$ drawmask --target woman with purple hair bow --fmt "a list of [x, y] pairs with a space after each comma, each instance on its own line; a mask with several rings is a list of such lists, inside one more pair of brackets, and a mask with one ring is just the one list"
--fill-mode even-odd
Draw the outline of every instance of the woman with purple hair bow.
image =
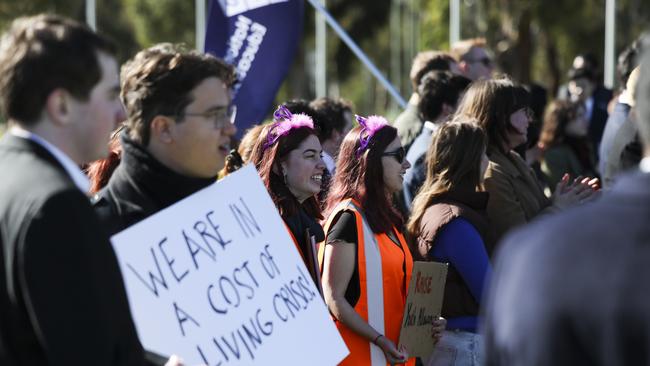
[[[395, 128], [389, 125], [383, 117], [373, 116], [366, 118], [357, 116], [358, 125], [346, 135], [339, 151], [335, 176], [328, 195], [326, 209], [325, 240], [319, 249], [319, 260], [322, 270], [322, 284], [325, 301], [350, 352], [340, 365], [359, 365], [414, 364], [415, 359], [408, 357], [408, 351], [397, 346], [413, 263], [411, 253], [400, 231], [403, 225], [403, 217], [393, 206], [392, 194], [401, 189], [404, 174], [410, 165], [405, 158], [405, 153]], [[434, 322], [434, 338], [438, 337], [444, 327], [444, 319]]]
[[304, 114], [293, 114], [282, 104], [274, 114], [274, 122], [267, 125], [262, 130], [254, 147], [250, 160], [255, 166], [280, 214], [283, 219], [316, 284], [320, 281], [312, 242], [316, 243], [323, 240], [324, 234], [319, 222], [322, 218], [320, 206], [316, 196], [320, 192], [322, 177], [325, 165], [322, 159], [322, 148], [315, 131], [311, 117]]

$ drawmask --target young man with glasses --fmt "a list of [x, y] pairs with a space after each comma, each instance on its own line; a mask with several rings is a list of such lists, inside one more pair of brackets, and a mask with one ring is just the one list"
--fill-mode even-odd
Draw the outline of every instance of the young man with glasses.
[[94, 206], [101, 220], [107, 224], [110, 234], [116, 233], [207, 186], [215, 182], [218, 173], [223, 167], [230, 148], [230, 139], [237, 131], [233, 123], [236, 111], [232, 104], [230, 91], [235, 79], [233, 68], [213, 56], [180, 50], [177, 46], [162, 44], [142, 51], [122, 67], [121, 77], [122, 83], [121, 98], [127, 113], [126, 127], [121, 137], [123, 151], [121, 161], [107, 185], [95, 198]]
[[491, 79], [494, 66], [493, 62], [487, 50], [485, 39], [481, 38], [474, 38], [459, 41], [454, 44], [451, 50], [451, 52], [457, 60], [459, 69], [464, 76], [472, 80], [487, 79]]

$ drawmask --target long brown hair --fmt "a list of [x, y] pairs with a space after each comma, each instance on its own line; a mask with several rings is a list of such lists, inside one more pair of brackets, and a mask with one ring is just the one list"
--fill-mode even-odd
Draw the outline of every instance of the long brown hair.
[[315, 131], [308, 127], [300, 127], [292, 129], [285, 135], [281, 136], [272, 146], [265, 146], [270, 128], [274, 126], [272, 123], [264, 126], [253, 148], [250, 158], [250, 162], [254, 164], [280, 214], [284, 219], [298, 213], [301, 206], [308, 215], [317, 219], [322, 219], [321, 210], [316, 196], [310, 197], [301, 204], [291, 192], [285, 183], [282, 175], [275, 172], [280, 170], [280, 163], [286, 159], [291, 151], [297, 148], [305, 140], [312, 135], [316, 136]]
[[407, 225], [408, 236], [415, 239], [419, 234], [420, 222], [426, 210], [438, 197], [453, 190], [466, 188], [474, 190], [481, 190], [481, 158], [487, 147], [487, 136], [476, 120], [465, 120], [457, 120], [444, 124], [437, 132], [427, 152], [426, 160], [427, 169], [426, 180], [414, 199], [412, 213]]
[[341, 201], [350, 198], [357, 200], [361, 205], [369, 225], [374, 233], [389, 233], [394, 225], [400, 229], [403, 224], [403, 219], [400, 213], [393, 207], [391, 195], [387, 193], [383, 176], [382, 156], [387, 146], [394, 141], [397, 136], [397, 131], [394, 127], [387, 125], [376, 131], [372, 137], [366, 150], [358, 159], [355, 155], [360, 144], [359, 136], [361, 131], [361, 126], [354, 127], [345, 137], [341, 145], [337, 161], [336, 173], [328, 195], [326, 207], [326, 216], [328, 216]]
[[570, 101], [556, 100], [547, 108], [539, 141], [544, 147], [545, 150], [554, 146], [565, 144], [575, 153], [583, 168], [588, 171], [595, 171], [593, 159], [593, 148], [590, 140], [588, 136], [572, 136], [567, 134], [566, 130], [568, 125], [579, 116], [581, 105]]
[[569, 101], [557, 100], [551, 103], [547, 109], [545, 116], [539, 141], [544, 145], [548, 147], [562, 143], [565, 139], [567, 135], [566, 130], [567, 125], [578, 117], [580, 105]]
[[521, 86], [514, 84], [510, 79], [505, 78], [501, 79], [481, 80], [473, 82], [467, 90], [459, 105], [455, 115], [459, 117], [463, 116], [477, 120], [479, 124], [485, 131], [488, 137], [488, 143], [490, 147], [494, 147], [505, 153], [508, 145], [508, 131], [515, 130], [510, 123], [510, 116], [521, 108], [529, 107], [530, 101], [529, 93]]

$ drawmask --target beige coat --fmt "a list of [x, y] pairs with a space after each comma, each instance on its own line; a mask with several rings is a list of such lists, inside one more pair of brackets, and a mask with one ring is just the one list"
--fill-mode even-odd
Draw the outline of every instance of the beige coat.
[[502, 239], [503, 235], [511, 229], [529, 222], [543, 210], [550, 206], [550, 201], [545, 195], [533, 172], [519, 155], [513, 151], [504, 154], [496, 149], [490, 149], [488, 153], [489, 157], [489, 164], [485, 176], [485, 188], [489, 194], [487, 213], [496, 234], [497, 240]]

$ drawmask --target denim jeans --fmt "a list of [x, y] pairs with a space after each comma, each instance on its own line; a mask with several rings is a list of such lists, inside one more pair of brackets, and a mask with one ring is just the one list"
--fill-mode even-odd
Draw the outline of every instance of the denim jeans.
[[481, 335], [474, 333], [457, 330], [445, 330], [440, 340], [435, 346], [434, 350], [428, 360], [423, 360], [425, 365], [430, 366], [478, 366], [483, 364], [483, 344]]

